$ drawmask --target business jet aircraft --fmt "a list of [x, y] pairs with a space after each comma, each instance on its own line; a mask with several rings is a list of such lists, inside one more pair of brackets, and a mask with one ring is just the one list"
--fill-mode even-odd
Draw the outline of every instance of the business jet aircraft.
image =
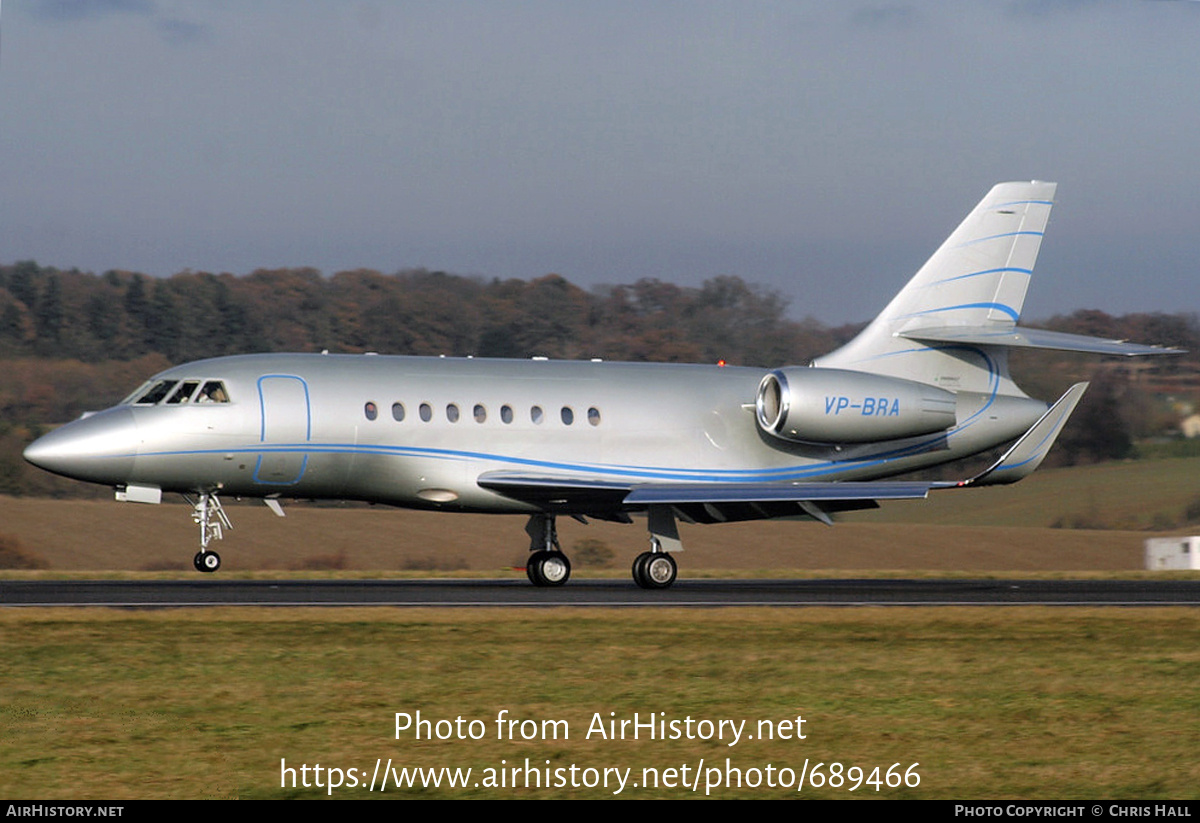
[[[216, 572], [221, 558], [209, 545], [232, 526], [218, 497], [228, 495], [262, 498], [281, 517], [280, 498], [348, 499], [447, 511], [527, 514], [532, 546], [526, 572], [535, 586], [566, 583], [571, 567], [556, 538], [557, 515], [629, 522], [632, 514], [646, 514], [652, 545], [633, 562], [633, 578], [642, 588], [666, 588], [676, 579], [677, 522], [710, 523], [782, 517], [814, 519], [830, 525], [836, 512], [875, 507], [884, 499], [923, 498], [931, 488], [1016, 482], [1037, 468], [1087, 387], [1077, 383], [1052, 405], [1025, 396], [1008, 375], [1007, 354], [1014, 347], [1059, 349], [1110, 355], [1162, 354], [1167, 349], [1023, 328], [1017, 323], [1051, 207], [1055, 183], [1002, 183], [994, 187], [875, 320], [846, 346], [807, 365], [765, 369], [698, 365], [301, 354], [260, 354], [201, 360], [163, 371], [112, 408], [84, 416], [38, 439], [24, 451], [30, 463], [71, 478], [115, 486], [118, 500], [159, 504], [164, 492], [183, 493], [201, 530], [195, 569]], [[1016, 441], [986, 472], [956, 483], [886, 479]]]

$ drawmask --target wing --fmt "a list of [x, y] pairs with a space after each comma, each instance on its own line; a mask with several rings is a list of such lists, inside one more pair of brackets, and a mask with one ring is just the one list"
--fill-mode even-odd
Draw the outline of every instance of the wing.
[[549, 511], [586, 515], [601, 519], [627, 520], [629, 512], [646, 511], [652, 506], [671, 506], [684, 521], [699, 523], [731, 522], [785, 517], [812, 518], [830, 525], [832, 512], [876, 508], [881, 499], [919, 499], [925, 497], [933, 482], [886, 482], [882, 481], [811, 483], [621, 483], [566, 476], [545, 476], [491, 471], [480, 476], [479, 485], [516, 500], [532, 504]]

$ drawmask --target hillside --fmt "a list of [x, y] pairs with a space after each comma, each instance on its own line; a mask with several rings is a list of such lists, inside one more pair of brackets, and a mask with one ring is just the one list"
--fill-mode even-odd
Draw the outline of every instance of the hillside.
[[[682, 574], [723, 569], [1013, 571], [1103, 571], [1140, 569], [1147, 525], [1173, 519], [1176, 534], [1183, 528], [1184, 512], [1200, 498], [1200, 458], [1123, 463], [1039, 472], [1016, 486], [934, 493], [929, 501], [889, 504], [878, 512], [855, 515], [832, 527], [787, 521], [682, 527], [687, 550], [680, 558]], [[523, 564], [527, 554], [523, 518], [514, 516], [455, 515], [363, 506], [329, 507], [286, 505], [287, 518], [278, 520], [264, 505], [248, 502], [228, 505], [235, 527], [221, 547], [224, 573], [255, 570], [486, 571], [503, 573]], [[197, 537], [186, 506], [176, 500], [157, 507], [101, 501], [0, 497], [0, 529], [53, 570], [176, 571], [188, 577]], [[646, 542], [644, 525], [580, 524], [563, 517], [559, 526], [563, 545], [579, 562], [581, 550], [608, 561], [597, 567], [625, 577], [628, 565]], [[1092, 516], [1105, 528], [1049, 528], [1057, 521]]]

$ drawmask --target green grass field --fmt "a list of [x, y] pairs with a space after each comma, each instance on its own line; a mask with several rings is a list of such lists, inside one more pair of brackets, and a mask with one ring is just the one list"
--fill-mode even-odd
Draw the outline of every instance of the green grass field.
[[[438, 611], [434, 610], [215, 610], [142, 612], [45, 610], [0, 612], [0, 640], [6, 659], [0, 694], [0, 794], [12, 797], [69, 799], [323, 797], [327, 789], [281, 787], [281, 760], [298, 772], [303, 765], [374, 771], [377, 758], [399, 767], [472, 768], [473, 782], [487, 779], [485, 770], [530, 761], [539, 768], [632, 769], [622, 797], [684, 797], [694, 793], [681, 787], [633, 788], [647, 769], [717, 768], [723, 783], [726, 759], [745, 776], [824, 763], [866, 769], [916, 766], [919, 786], [904, 788], [804, 788], [804, 797], [1039, 798], [1192, 798], [1199, 797], [1200, 623], [1188, 609], [823, 609]], [[803, 717], [804, 740], [608, 740], [585, 736], [594, 718], [631, 718], [634, 712], [675, 720], [747, 720], [746, 731]], [[381, 797], [612, 797], [614, 787], [512, 788], [404, 789]], [[429, 719], [482, 720], [480, 740], [396, 740], [396, 711]], [[498, 740], [495, 719], [503, 709], [512, 720], [565, 720], [566, 739]], [[712, 797], [782, 797], [795, 789], [765, 786], [711, 789]], [[367, 797], [364, 787], [335, 789], [334, 798]]]
[[1111, 463], [1063, 469], [1042, 469], [1017, 484], [956, 492], [933, 493], [925, 503], [911, 506], [889, 506], [873, 512], [856, 514], [851, 519], [861, 522], [897, 522], [948, 525], [1052, 527], [1059, 526], [1092, 529], [1138, 530], [1168, 530], [1182, 527], [1187, 519], [1189, 507], [1194, 507], [1193, 522], [1200, 529], [1200, 458], [1168, 458]]
[[[795, 789], [765, 785], [822, 763], [817, 775], [846, 777], [840, 787], [805, 785], [802, 797], [1041, 798], [1195, 798], [1199, 796], [1200, 623], [1193, 609], [949, 608], [578, 610], [225, 609], [205, 610], [0, 609], [0, 793], [11, 797], [67, 799], [325, 797], [325, 788], [281, 786], [282, 767], [355, 768], [367, 783], [377, 761], [399, 767], [473, 769], [466, 788], [393, 789], [382, 797], [613, 797], [614, 786], [532, 788], [488, 787], [486, 769], [532, 766], [542, 769], [629, 769], [620, 798], [702, 796], [716, 766], [720, 797], [794, 797]], [[1200, 459], [1180, 459], [1041, 472], [1013, 487], [935, 494], [926, 503], [896, 504], [834, 526], [783, 522], [685, 528], [681, 572], [695, 574], [919, 574], [1140, 575], [1142, 542], [1155, 524], [1181, 523], [1200, 492]], [[290, 507], [283, 521], [260, 506], [233, 506], [236, 528], [221, 547], [229, 575], [374, 575], [395, 570], [512, 576], [526, 554], [520, 518], [458, 517], [387, 509]], [[51, 568], [13, 575], [190, 576], [193, 530], [184, 507], [0, 498], [0, 528]], [[631, 719], [634, 712], [670, 720], [747, 721], [747, 730], [804, 717], [805, 740], [586, 740], [592, 719]], [[597, 539], [614, 557], [589, 573], [621, 577], [645, 538], [642, 526], [562, 523], [564, 544]], [[420, 711], [425, 719], [482, 721], [479, 740], [396, 740], [394, 713]], [[495, 719], [502, 710], [513, 719], [565, 722], [569, 739], [497, 740]], [[917, 786], [849, 789], [852, 768], [909, 769]], [[724, 786], [726, 758], [757, 786]], [[659, 769], [659, 788], [645, 788], [643, 769]], [[365, 788], [344, 786], [333, 797], [366, 797]], [[677, 785], [696, 776], [703, 761], [698, 792]], [[1104, 528], [1048, 528], [1057, 521]]]

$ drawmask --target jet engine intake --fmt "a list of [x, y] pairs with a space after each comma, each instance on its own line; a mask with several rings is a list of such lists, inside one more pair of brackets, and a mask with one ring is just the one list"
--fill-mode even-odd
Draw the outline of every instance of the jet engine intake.
[[896, 439], [933, 433], [947, 429], [956, 423], [956, 397], [952, 392], [914, 381], [853, 371], [812, 367], [791, 367], [769, 372], [760, 383], [756, 400], [756, 417], [760, 428], [768, 434], [788, 441], [814, 443], [854, 443]]

